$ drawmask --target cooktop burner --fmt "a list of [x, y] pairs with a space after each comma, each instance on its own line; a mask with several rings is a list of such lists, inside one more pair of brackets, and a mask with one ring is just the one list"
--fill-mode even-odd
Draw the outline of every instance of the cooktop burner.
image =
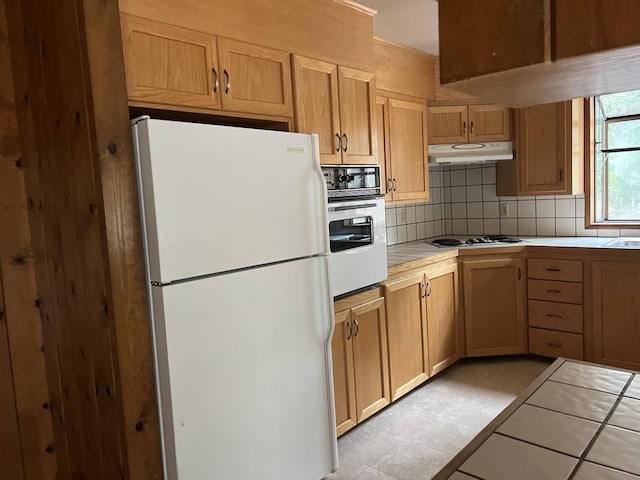
[[451, 246], [468, 246], [480, 244], [509, 243], [517, 243], [522, 241], [521, 239], [500, 235], [486, 235], [488, 236], [477, 237], [473, 237], [466, 239], [448, 238], [444, 238], [433, 240], [430, 243], [440, 247]]

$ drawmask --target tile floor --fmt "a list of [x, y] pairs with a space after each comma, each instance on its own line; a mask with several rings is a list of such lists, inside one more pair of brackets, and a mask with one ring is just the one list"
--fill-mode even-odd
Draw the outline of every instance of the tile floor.
[[569, 478], [585, 480], [640, 480], [640, 419], [636, 389], [631, 389], [640, 376], [627, 371], [614, 370], [606, 367], [579, 363], [568, 360], [561, 364], [539, 389], [513, 411], [478, 448], [459, 465], [458, 470], [473, 477], [496, 480], [539, 480], [565, 480]]
[[508, 405], [535, 379], [546, 369], [551, 362], [543, 358], [525, 356], [488, 359], [464, 359], [344, 435], [339, 439], [340, 469], [326, 480], [429, 480], [444, 466], [485, 426]]

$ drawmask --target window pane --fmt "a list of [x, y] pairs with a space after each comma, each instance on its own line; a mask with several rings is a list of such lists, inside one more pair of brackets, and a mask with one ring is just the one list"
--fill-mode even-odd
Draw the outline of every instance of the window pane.
[[608, 176], [607, 182], [608, 188], [608, 220], [636, 220], [640, 219], [640, 152], [625, 152], [623, 153], [611, 153], [607, 155], [608, 159], [608, 166], [607, 170]]
[[640, 90], [599, 96], [606, 118], [611, 118], [615, 117], [640, 114]]
[[603, 146], [604, 122], [604, 113], [599, 102], [595, 102], [595, 141], [594, 184], [594, 202], [595, 210], [594, 215], [596, 223], [605, 220], [605, 206], [606, 202], [604, 200], [606, 192], [604, 186], [604, 154], [600, 151]]
[[636, 119], [634, 120], [608, 122], [607, 126], [608, 130], [607, 149], [636, 147], [640, 147], [640, 119]]

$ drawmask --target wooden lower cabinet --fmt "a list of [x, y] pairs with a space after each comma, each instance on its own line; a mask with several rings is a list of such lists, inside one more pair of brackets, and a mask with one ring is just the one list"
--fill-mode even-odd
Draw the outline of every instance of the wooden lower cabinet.
[[427, 325], [428, 341], [429, 375], [433, 376], [451, 365], [464, 356], [465, 352], [464, 325], [459, 298], [458, 270], [457, 263], [427, 273]]
[[392, 402], [429, 378], [429, 364], [427, 330], [426, 286], [424, 273], [420, 273], [409, 277], [386, 283], [383, 288], [386, 303], [389, 364], [389, 374]]
[[527, 353], [526, 298], [523, 271], [523, 262], [521, 258], [503, 257], [495, 258], [463, 261], [464, 304], [465, 316], [466, 352], [467, 356], [483, 356], [517, 354]]
[[599, 363], [636, 370], [640, 370], [640, 263], [620, 262], [594, 262], [592, 266], [593, 328], [593, 361]]
[[387, 349], [387, 337], [384, 299], [380, 297], [335, 313], [336, 325], [332, 341], [332, 352], [337, 434], [341, 435], [390, 403], [389, 379]]

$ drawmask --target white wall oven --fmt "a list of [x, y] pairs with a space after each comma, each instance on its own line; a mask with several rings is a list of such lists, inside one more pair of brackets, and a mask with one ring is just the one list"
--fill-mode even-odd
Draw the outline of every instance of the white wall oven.
[[385, 208], [380, 182], [380, 170], [378, 166], [343, 166], [322, 166], [327, 186], [329, 203], [328, 207], [329, 233], [330, 241], [329, 272], [333, 297], [343, 295], [375, 285], [387, 278], [387, 268]]

